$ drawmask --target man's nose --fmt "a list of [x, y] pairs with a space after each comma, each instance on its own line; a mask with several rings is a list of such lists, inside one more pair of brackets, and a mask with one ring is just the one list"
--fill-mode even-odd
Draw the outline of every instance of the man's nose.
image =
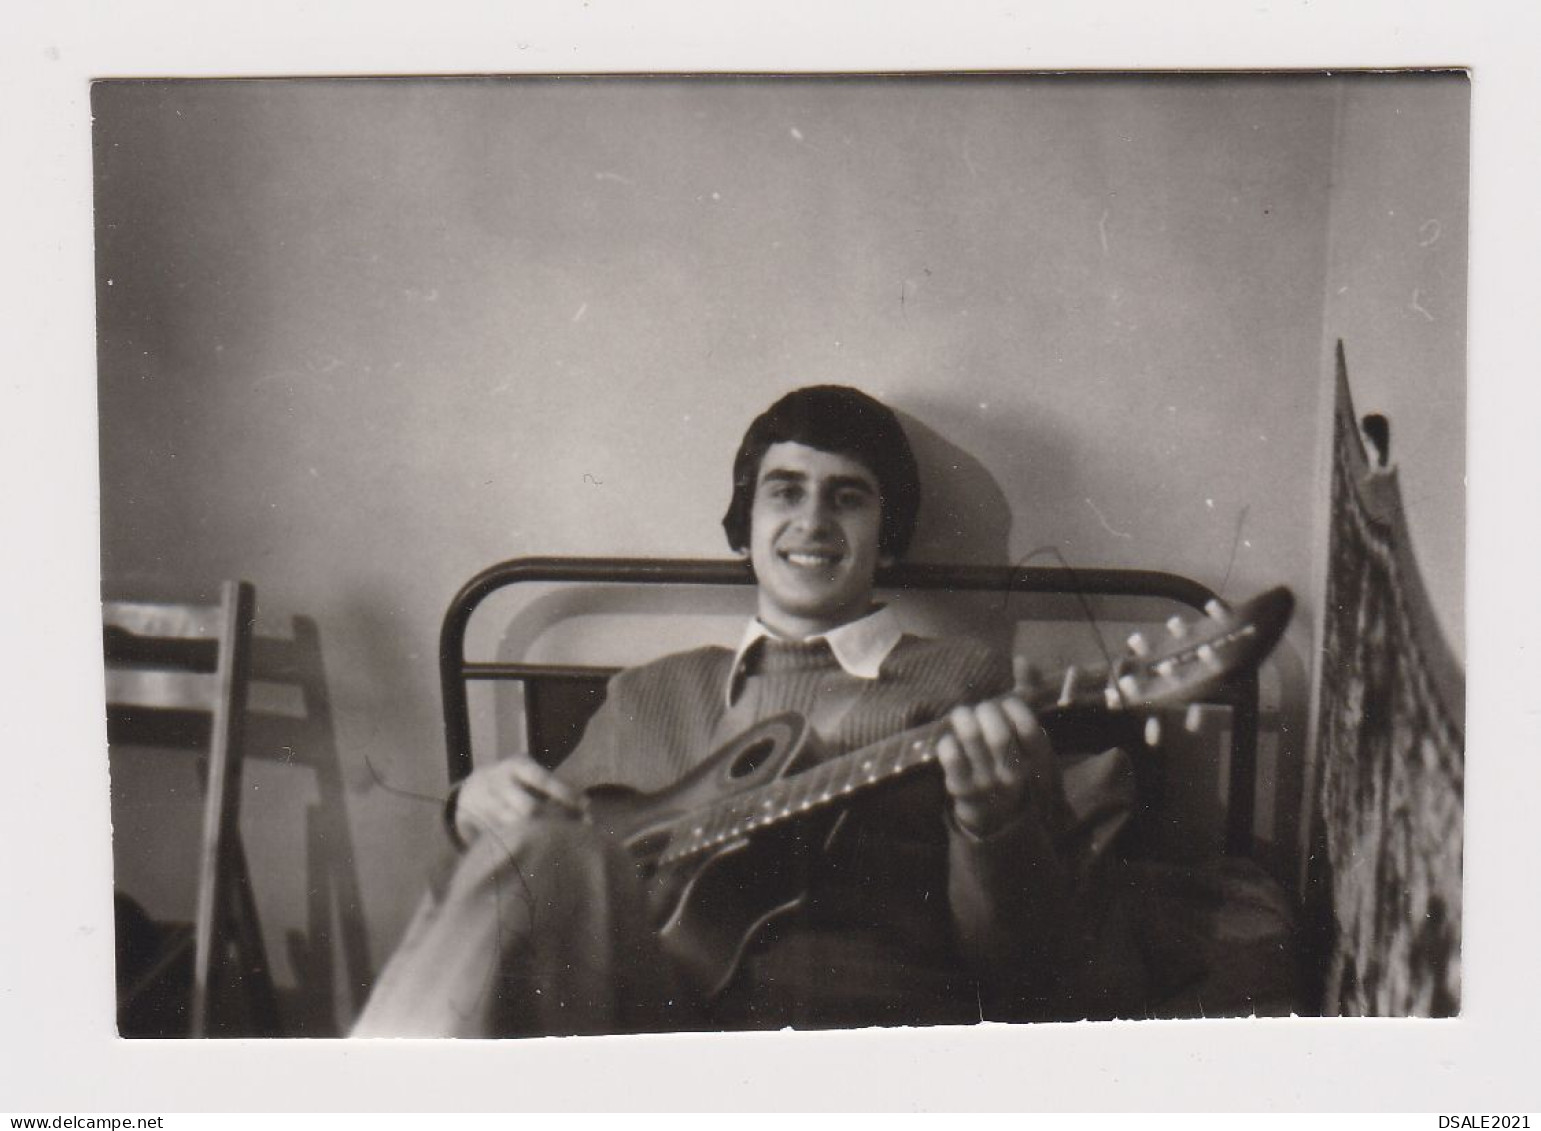
[[824, 531], [830, 527], [832, 518], [832, 508], [827, 500], [811, 492], [805, 499], [798, 515], [799, 524], [805, 529], [811, 531]]

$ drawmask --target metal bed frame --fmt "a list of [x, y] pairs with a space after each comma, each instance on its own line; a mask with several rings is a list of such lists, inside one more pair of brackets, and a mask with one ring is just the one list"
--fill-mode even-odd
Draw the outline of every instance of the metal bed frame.
[[[598, 685], [619, 670], [613, 667], [468, 660], [465, 655], [466, 633], [475, 611], [490, 594], [510, 586], [531, 583], [703, 586], [753, 586], [754, 579], [746, 564], [738, 560], [531, 557], [500, 562], [478, 573], [457, 592], [444, 617], [440, 640], [440, 667], [449, 780], [461, 781], [473, 768], [468, 691], [471, 681], [514, 681], [524, 684], [527, 730], [534, 750], [543, 703], [549, 688]], [[923, 564], [901, 563], [878, 573], [878, 590], [1103, 596], [1161, 599], [1200, 610], [1217, 595], [1202, 584], [1177, 574], [1144, 570]], [[1259, 701], [1257, 672], [1251, 671], [1233, 677], [1202, 702], [1231, 708], [1229, 782], [1225, 828], [1225, 852], [1232, 856], [1252, 855]]]

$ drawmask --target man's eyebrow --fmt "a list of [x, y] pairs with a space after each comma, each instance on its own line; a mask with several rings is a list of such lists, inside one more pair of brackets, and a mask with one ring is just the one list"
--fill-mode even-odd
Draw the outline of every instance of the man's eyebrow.
[[804, 482], [807, 478], [806, 473], [788, 469], [772, 468], [763, 471], [760, 477], [761, 483], [770, 481], [785, 482]]
[[[874, 496], [879, 493], [878, 486], [866, 477], [854, 475], [833, 475], [820, 481], [821, 488], [830, 489], [855, 489]], [[760, 483], [787, 483], [806, 484], [809, 479], [808, 474], [802, 471], [783, 468], [771, 468], [763, 471], [760, 478]]]
[[878, 494], [878, 487], [867, 478], [859, 476], [842, 476], [832, 476], [824, 482], [831, 488], [846, 489], [856, 488], [870, 494]]

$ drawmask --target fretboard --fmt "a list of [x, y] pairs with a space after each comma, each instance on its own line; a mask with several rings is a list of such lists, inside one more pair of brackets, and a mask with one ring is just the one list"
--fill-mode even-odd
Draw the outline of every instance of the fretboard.
[[749, 833], [799, 817], [935, 761], [937, 741], [947, 731], [945, 718], [815, 765], [807, 770], [725, 798], [674, 823], [670, 846], [660, 858], [660, 863], [673, 863], [739, 839]]
[[[1295, 600], [1288, 589], [1277, 586], [1232, 611], [1216, 601], [1206, 608], [1207, 617], [1191, 623], [1169, 622], [1171, 642], [1155, 651], [1141, 636], [1132, 637], [1129, 652], [1111, 667], [1069, 667], [1053, 683], [1031, 678], [1029, 688], [1018, 690], [1043, 724], [1051, 717], [1081, 709], [1115, 712], [1189, 700], [1234, 672], [1253, 669], [1269, 654], [1289, 622]], [[675, 821], [660, 863], [672, 863], [741, 839], [753, 831], [786, 822], [937, 760], [937, 742], [949, 729], [945, 718], [820, 763], [805, 771], [736, 793]]]
[[[828, 760], [799, 773], [740, 792], [677, 820], [672, 826], [669, 846], [661, 856], [660, 863], [673, 863], [732, 842], [756, 830], [786, 822], [936, 761], [936, 743], [949, 729], [945, 717]], [[1119, 710], [1119, 692], [1107, 684], [1108, 668], [1089, 666], [1071, 669], [1033, 691], [1022, 693], [1042, 723], [1061, 710], [1078, 705]]]

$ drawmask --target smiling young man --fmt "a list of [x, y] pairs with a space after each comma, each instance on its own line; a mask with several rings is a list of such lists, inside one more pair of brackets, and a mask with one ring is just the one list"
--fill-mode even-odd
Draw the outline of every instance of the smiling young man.
[[[915, 459], [896, 416], [854, 388], [819, 386], [790, 392], [751, 424], [735, 460], [732, 499], [723, 523], [732, 550], [747, 559], [757, 584], [757, 612], [735, 650], [707, 646], [619, 673], [573, 754], [553, 773], [519, 757], [474, 772], [457, 791], [449, 821], [462, 855], [433, 888], [372, 995], [354, 1035], [481, 1035], [709, 1028], [965, 1023], [978, 1020], [986, 997], [1044, 998], [1074, 936], [1076, 885], [1124, 799], [1121, 775], [1114, 763], [1097, 764], [1069, 805], [1058, 761], [1014, 684], [1010, 663], [975, 641], [924, 639], [905, 633], [894, 610], [874, 601], [875, 573], [904, 553], [914, 532], [920, 493]], [[937, 748], [942, 775], [913, 774], [853, 803], [825, 842], [798, 864], [807, 895], [800, 907], [751, 933], [729, 984], [709, 996], [691, 992], [659, 945], [633, 864], [584, 819], [584, 790], [607, 784], [651, 792], [669, 787], [750, 725], [792, 710], [806, 718], [817, 739], [815, 758], [837, 756], [945, 716], [949, 725]]]

